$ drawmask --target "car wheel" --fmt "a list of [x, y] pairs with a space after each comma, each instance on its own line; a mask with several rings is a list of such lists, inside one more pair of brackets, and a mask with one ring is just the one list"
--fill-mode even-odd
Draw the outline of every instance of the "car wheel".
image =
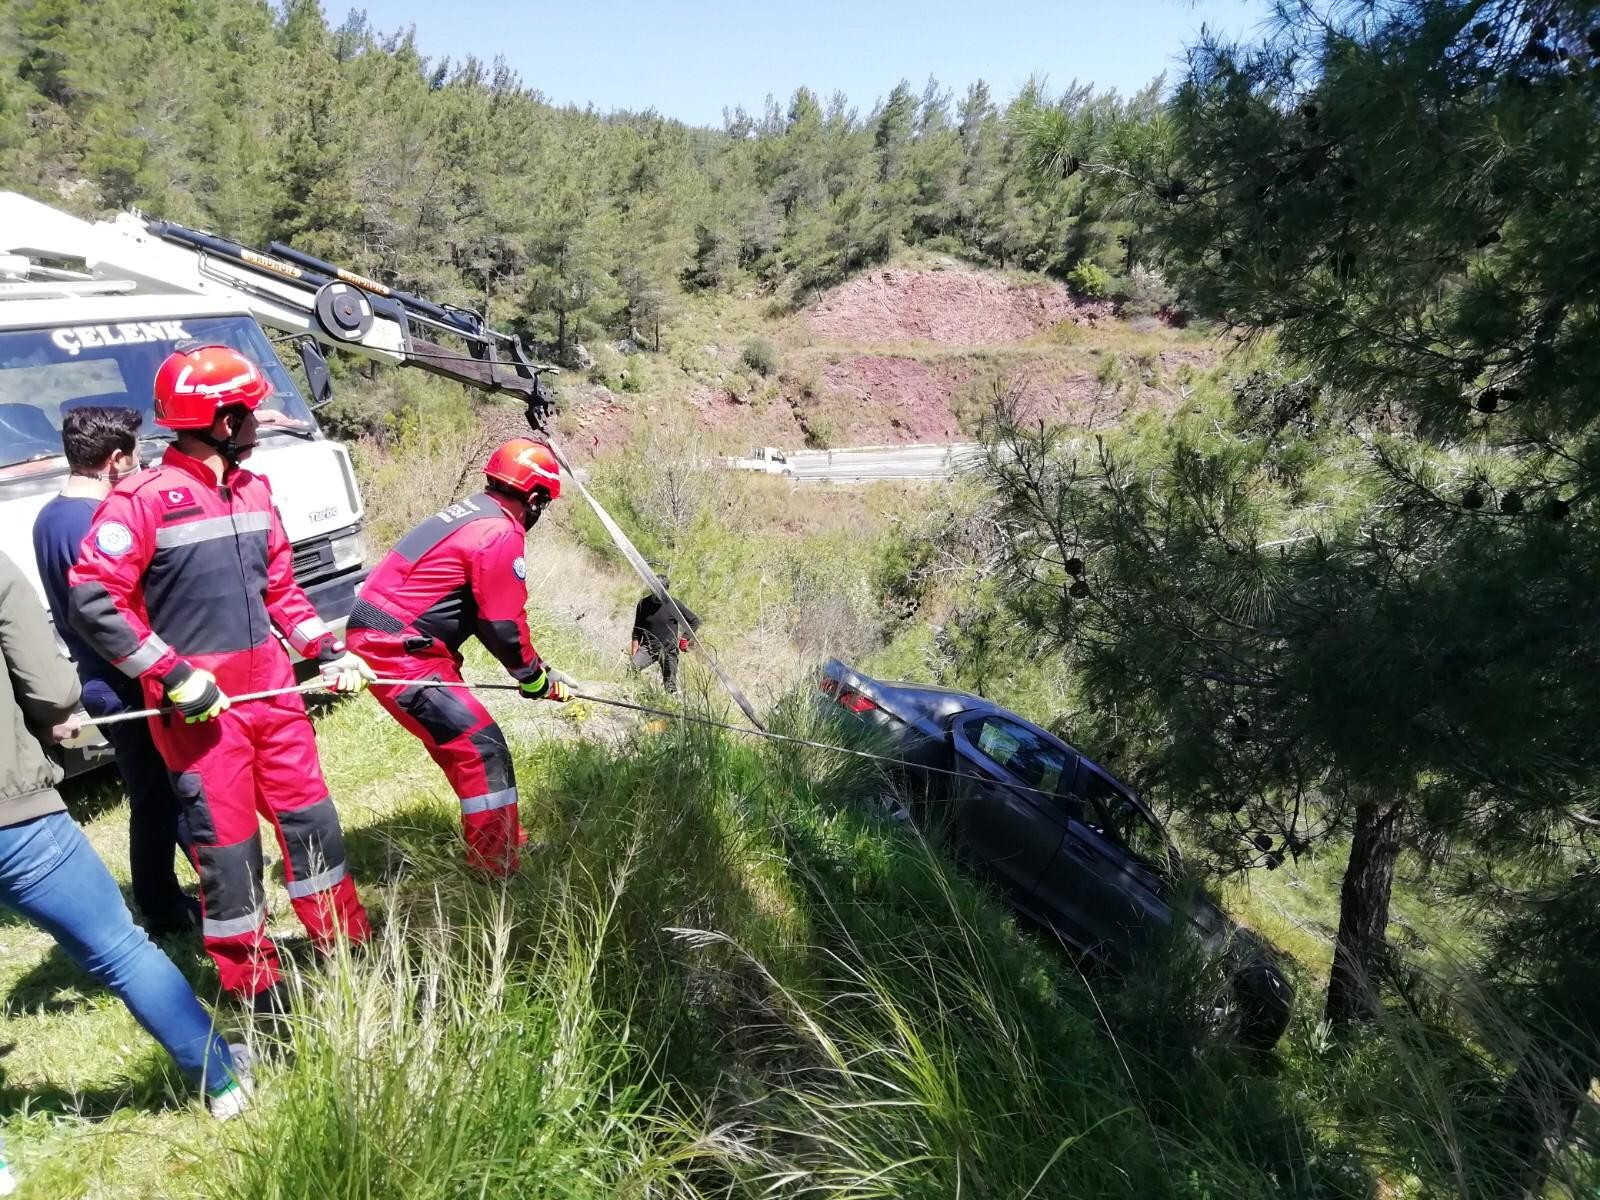
[[1238, 1042], [1246, 1049], [1261, 1052], [1271, 1051], [1286, 1031], [1292, 1015], [1293, 989], [1274, 967], [1262, 960], [1245, 965], [1233, 978], [1233, 1021]]

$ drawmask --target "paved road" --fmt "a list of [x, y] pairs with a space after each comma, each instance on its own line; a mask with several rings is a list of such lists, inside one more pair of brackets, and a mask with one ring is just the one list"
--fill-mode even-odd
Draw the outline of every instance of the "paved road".
[[[866, 482], [878, 480], [925, 480], [949, 478], [961, 470], [973, 468], [982, 459], [983, 447], [977, 443], [935, 444], [844, 448], [830, 451], [787, 451], [787, 476], [798, 482]], [[587, 468], [580, 467], [575, 470], [578, 480], [588, 482], [590, 474]]]
[[948, 478], [964, 469], [969, 469], [981, 460], [983, 447], [975, 443], [957, 443], [945, 445], [921, 445], [845, 448], [828, 451], [788, 451], [788, 472], [797, 482], [862, 482], [878, 480], [908, 480]]

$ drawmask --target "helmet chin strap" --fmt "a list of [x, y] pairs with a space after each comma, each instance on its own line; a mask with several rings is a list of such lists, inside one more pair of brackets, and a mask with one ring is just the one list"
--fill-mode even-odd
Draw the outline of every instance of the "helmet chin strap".
[[209, 431], [190, 430], [191, 435], [218, 452], [230, 468], [237, 468], [243, 456], [255, 448], [254, 442], [242, 446], [237, 442], [238, 428], [243, 422], [243, 418], [235, 417], [232, 421], [229, 435], [224, 439], [213, 438]]

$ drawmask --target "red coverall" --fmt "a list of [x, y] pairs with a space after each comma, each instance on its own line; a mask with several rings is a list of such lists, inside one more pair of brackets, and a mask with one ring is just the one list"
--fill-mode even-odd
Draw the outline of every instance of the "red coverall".
[[[142, 683], [150, 707], [164, 702], [163, 676], [184, 663], [210, 671], [229, 696], [294, 685], [291, 662], [271, 630], [275, 624], [299, 654], [318, 661], [337, 657], [343, 649], [292, 577], [292, 552], [264, 479], [238, 467], [219, 484], [209, 467], [172, 447], [158, 468], [121, 482], [102, 503], [69, 577], [69, 610], [74, 625], [107, 660]], [[189, 724], [175, 714], [151, 719], [152, 733], [185, 808], [201, 890], [204, 941], [227, 991], [250, 998], [279, 979], [278, 953], [265, 931], [262, 845], [257, 812], [272, 823], [282, 851], [285, 881], [294, 909], [316, 944], [326, 950], [341, 933], [359, 943], [372, 932], [347, 871], [342, 830], [320, 768], [313, 730], [298, 694], [239, 703], [212, 721]]]
[[[380, 677], [461, 681], [459, 646], [474, 633], [520, 683], [536, 679], [545, 668], [531, 641], [526, 619], [525, 529], [507, 505], [490, 493], [479, 493], [429, 517], [408, 533], [370, 575], [355, 604], [346, 629], [350, 649], [367, 661]], [[501, 874], [518, 866], [517, 846], [525, 839], [518, 820], [518, 797], [512, 759], [503, 733], [473, 693], [464, 689], [372, 686], [372, 693], [399, 722], [421, 740], [460, 799], [469, 863]]]

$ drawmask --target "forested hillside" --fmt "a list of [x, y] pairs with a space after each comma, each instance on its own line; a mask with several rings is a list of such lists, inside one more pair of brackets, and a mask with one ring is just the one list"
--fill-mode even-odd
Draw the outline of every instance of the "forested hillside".
[[[520, 326], [564, 356], [573, 342], [605, 330], [659, 348], [684, 293], [754, 283], [816, 289], [909, 243], [955, 252], [979, 262], [1064, 273], [1084, 260], [1117, 271], [1123, 230], [1077, 186], [1041, 186], [1027, 173], [1018, 118], [1047, 101], [1036, 85], [1005, 101], [980, 82], [958, 98], [931, 80], [921, 89], [886, 79], [884, 98], [819, 97], [804, 89], [754, 115], [734, 108], [720, 130], [691, 128], [652, 112], [607, 114], [555, 106], [502, 62], [431, 60], [405, 32], [377, 31], [359, 14], [334, 27], [314, 0], [291, 0], [280, 10], [259, 0], [3, 0], [0, 4], [0, 180], [85, 213], [132, 206], [257, 244], [273, 238]], [[1154, 110], [1155, 91], [1126, 102], [1076, 89], [1061, 100], [1068, 108], [1128, 116]], [[1110, 280], [1093, 274], [1088, 287], [1100, 291]]]

